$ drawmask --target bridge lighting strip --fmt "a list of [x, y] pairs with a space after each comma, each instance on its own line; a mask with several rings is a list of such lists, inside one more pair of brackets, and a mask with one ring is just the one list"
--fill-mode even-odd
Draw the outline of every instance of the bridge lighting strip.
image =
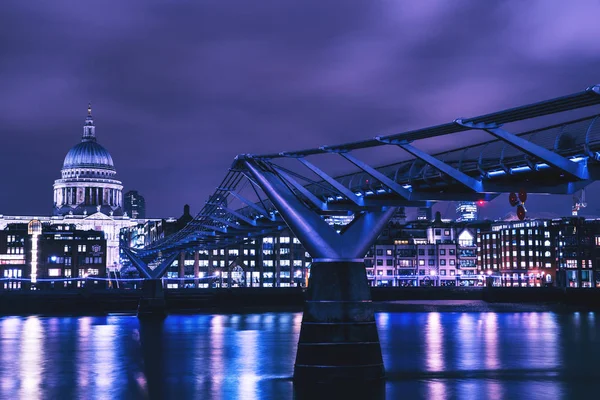
[[75, 281], [110, 281], [118, 280], [119, 282], [138, 281], [143, 281], [147, 279], [141, 278], [120, 278], [116, 279], [112, 278], [97, 277], [87, 278], [75, 277], [77, 278], [40, 278], [35, 280], [35, 281], [29, 278], [0, 278], [0, 281], [22, 281], [35, 283], [38, 282], [52, 282]]
[[[532, 169], [528, 166], [523, 166], [510, 169], [511, 173], [515, 172], [519, 173], [520, 172], [530, 171]], [[503, 170], [494, 170], [487, 173], [490, 177], [503, 175], [507, 173]], [[574, 156], [569, 159], [573, 162], [580, 162], [585, 160], [589, 157]], [[536, 169], [542, 169], [549, 168], [549, 165], [545, 163], [540, 163], [535, 165]]]

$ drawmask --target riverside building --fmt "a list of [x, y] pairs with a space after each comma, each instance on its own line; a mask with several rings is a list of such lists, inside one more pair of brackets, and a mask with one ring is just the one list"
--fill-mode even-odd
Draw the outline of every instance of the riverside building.
[[493, 278], [494, 284], [500, 286], [523, 287], [557, 286], [562, 287], [585, 288], [600, 287], [600, 220], [571, 217], [547, 220], [542, 219], [513, 222], [494, 223], [489, 230], [480, 232], [477, 241], [477, 265], [480, 274], [485, 274]]
[[74, 225], [42, 223], [38, 220], [33, 220], [26, 224], [11, 224], [4, 229], [0, 231], [0, 276], [2, 283], [0, 287], [5, 290], [66, 288], [71, 287], [80, 287], [85, 283], [74, 278], [102, 277], [106, 276], [106, 262], [107, 250], [106, 241], [103, 232], [78, 230]]

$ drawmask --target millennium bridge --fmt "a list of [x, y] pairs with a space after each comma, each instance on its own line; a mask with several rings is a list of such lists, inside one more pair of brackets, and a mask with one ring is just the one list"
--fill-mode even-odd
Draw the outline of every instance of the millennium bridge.
[[[374, 380], [384, 377], [384, 368], [363, 258], [383, 228], [400, 206], [419, 207], [445, 201], [488, 201], [504, 193], [510, 193], [509, 199], [522, 220], [526, 215], [524, 204], [527, 194], [571, 194], [600, 178], [600, 122], [596, 107], [600, 102], [600, 84], [574, 94], [470, 118], [459, 118], [445, 124], [344, 144], [323, 146], [311, 149], [259, 155], [245, 154], [238, 155], [222, 181], [198, 214], [184, 229], [140, 250], [123, 249], [143, 278], [147, 302], [139, 305], [141, 314], [154, 312], [159, 305], [162, 288], [160, 279], [181, 251], [221, 249], [269, 235], [288, 227], [313, 258], [294, 372], [295, 381]], [[329, 174], [321, 165], [331, 165], [340, 160], [353, 167], [352, 172], [341, 175]], [[325, 216], [346, 216], [353, 220], [341, 229], [336, 229], [324, 221]], [[374, 161], [391, 158], [392, 162], [381, 165]], [[427, 151], [441, 146], [444, 151]]]

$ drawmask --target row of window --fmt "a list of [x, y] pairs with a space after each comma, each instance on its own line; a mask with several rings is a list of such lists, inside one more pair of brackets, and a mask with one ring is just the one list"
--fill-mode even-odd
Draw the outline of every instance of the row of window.
[[[439, 275], [444, 276], [448, 276], [446, 275], [452, 276], [456, 276], [456, 270], [452, 269], [450, 270], [440, 269], [439, 271]], [[424, 275], [436, 275], [438, 271], [434, 270], [430, 270], [420, 269], [418, 271], [419, 275], [423, 276]]]
[[[521, 246], [526, 246], [526, 243], [527, 243], [528, 246], [541, 246], [542, 242], [541, 240], [529, 240], [525, 243], [525, 240], [520, 240], [518, 245]], [[513, 240], [510, 242], [507, 241], [503, 243], [505, 247], [510, 247], [510, 245], [517, 246], [517, 240]], [[489, 243], [491, 242], [487, 242], [484, 246], [484, 247], [489, 248], [497, 248], [497, 244], [495, 242]], [[543, 243], [545, 247], [551, 247], [551, 243], [549, 240], [545, 240]], [[560, 244], [563, 245], [562, 241]]]
[[[488, 233], [484, 235], [485, 239], [495, 239], [500, 236], [500, 233], [496, 234], [497, 233], [493, 233], [491, 234]], [[510, 229], [505, 229], [503, 233], [505, 234], [503, 236], [507, 235], [512, 234], [513, 236], [517, 234], [517, 230], [516, 229], [508, 230]], [[538, 229], [533, 230], [528, 228], [527, 233], [529, 235], [538, 235], [539, 233]], [[549, 239], [551, 235], [550, 231], [546, 230], [545, 232], [544, 230], [544, 237]], [[520, 235], [524, 235], [526, 234], [524, 229], [520, 229], [519, 232]]]
[[[456, 265], [456, 259], [448, 259], [450, 260], [443, 259], [439, 259], [439, 265], [443, 266], [448, 265], [452, 266]], [[385, 266], [394, 266], [394, 259], [386, 259]], [[383, 259], [376, 259], [376, 266], [383, 266]], [[428, 266], [435, 266], [435, 259], [428, 259]], [[425, 260], [423, 259], [418, 259], [418, 266], [425, 266]], [[412, 263], [405, 263], [400, 264], [399, 262], [397, 266], [402, 266], [407, 267], [412, 266]], [[399, 260], [402, 261], [412, 261], [410, 260]]]
[[[405, 256], [411, 257], [415, 255], [414, 250], [410, 249], [398, 249], [395, 255], [407, 257]], [[439, 255], [443, 256], [447, 255], [456, 255], [456, 249], [439, 249]], [[431, 248], [427, 250], [427, 255], [431, 256], [435, 256], [435, 248]], [[393, 256], [393, 249], [385, 249], [385, 256]], [[384, 256], [384, 250], [382, 249], [376, 249], [376, 256]], [[425, 249], [418, 249], [418, 256], [425, 256]]]
[[[243, 249], [243, 256], [256, 256], [256, 250], [252, 248], [248, 249]], [[235, 257], [239, 256], [239, 249], [229, 249], [227, 254], [231, 257]], [[225, 256], [225, 249], [214, 249], [212, 253], [215, 256]], [[273, 255], [274, 251], [272, 247], [263, 249], [263, 255]], [[280, 254], [290, 254], [290, 247], [282, 247], [279, 251]], [[208, 255], [208, 251], [204, 252], [200, 252], [200, 254]]]
[[24, 254], [24, 248], [22, 247], [8, 247], [7, 249], [7, 253], [5, 254]]
[[[527, 263], [526, 261], [521, 261], [520, 263], [514, 262], [507, 262], [500, 266], [504, 269], [517, 268], [541, 268], [542, 266], [546, 268], [552, 268], [552, 264], [550, 263], [531, 262]], [[488, 262], [483, 264], [482, 268], [487, 269], [491, 268], [495, 269], [499, 268], [497, 263], [490, 263]]]
[[7, 235], [7, 243], [21, 242], [24, 240], [22, 239], [18, 239], [17, 236], [13, 235]]

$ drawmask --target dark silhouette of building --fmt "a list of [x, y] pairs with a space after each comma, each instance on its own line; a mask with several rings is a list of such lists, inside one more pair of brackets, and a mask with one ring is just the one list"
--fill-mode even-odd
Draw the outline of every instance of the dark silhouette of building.
[[179, 218], [177, 220], [177, 231], [183, 229], [187, 224], [193, 220], [193, 217], [190, 212], [190, 207], [187, 203], [185, 206], [184, 204], [184, 210], [183, 215]]
[[134, 219], [146, 219], [146, 206], [144, 197], [139, 194], [136, 190], [130, 190], [125, 195], [124, 209], [128, 216]]

